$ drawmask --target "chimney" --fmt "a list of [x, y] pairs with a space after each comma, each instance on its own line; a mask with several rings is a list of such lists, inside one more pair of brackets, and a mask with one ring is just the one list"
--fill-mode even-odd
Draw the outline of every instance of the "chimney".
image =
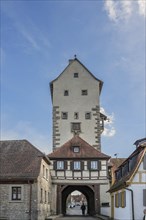
[[75, 59], [69, 59], [69, 64], [71, 64], [74, 60]]
[[77, 55], [75, 53], [74, 58], [75, 59], [69, 59], [69, 64], [70, 64], [76, 59]]

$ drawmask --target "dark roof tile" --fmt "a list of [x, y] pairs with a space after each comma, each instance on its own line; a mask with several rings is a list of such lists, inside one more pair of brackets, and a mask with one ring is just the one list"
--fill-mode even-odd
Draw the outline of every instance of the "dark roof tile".
[[17, 179], [17, 178], [21, 179], [25, 179], [30, 178], [34, 179], [38, 177], [40, 171], [40, 167], [41, 161], [44, 156], [44, 154], [36, 148], [30, 143], [26, 140], [11, 140], [9, 141], [0, 141], [0, 180], [13, 179]]

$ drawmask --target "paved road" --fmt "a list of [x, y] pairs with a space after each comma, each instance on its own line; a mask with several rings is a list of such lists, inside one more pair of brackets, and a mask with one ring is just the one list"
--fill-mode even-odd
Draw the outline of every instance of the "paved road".
[[68, 215], [64, 217], [60, 217], [56, 219], [59, 220], [85, 220], [83, 219], [88, 220], [99, 220], [101, 219], [89, 216], [85, 213], [85, 216], [82, 216], [82, 212], [80, 208], [80, 206], [77, 206], [73, 208], [68, 208], [66, 214]]
[[[68, 208], [66, 211], [66, 214], [69, 215], [82, 215], [82, 211], [80, 207], [81, 206], [76, 206], [72, 208]], [[85, 213], [86, 215], [86, 212], [87, 208], [86, 208]]]
[[57, 218], [57, 220], [101, 220], [101, 219], [87, 216], [84, 217], [80, 216], [82, 217], [76, 216], [69, 216], [71, 217], [67, 216], [65, 217]]

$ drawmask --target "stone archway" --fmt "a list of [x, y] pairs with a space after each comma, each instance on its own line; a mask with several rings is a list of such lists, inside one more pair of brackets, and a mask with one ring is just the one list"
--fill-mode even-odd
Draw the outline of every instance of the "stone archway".
[[69, 186], [64, 186], [62, 189], [61, 196], [62, 200], [61, 198], [61, 210], [62, 214], [66, 215], [66, 202], [68, 195], [72, 193], [72, 192], [76, 190], [79, 191], [84, 194], [87, 200], [88, 208], [87, 213], [90, 215], [94, 215], [96, 213], [95, 206], [95, 193], [93, 188], [91, 187], [93, 186], [79, 185], [67, 185]]

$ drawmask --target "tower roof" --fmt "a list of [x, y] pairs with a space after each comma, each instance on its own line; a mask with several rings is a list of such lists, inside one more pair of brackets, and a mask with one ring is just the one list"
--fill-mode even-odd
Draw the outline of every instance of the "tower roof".
[[103, 81], [100, 80], [93, 75], [87, 68], [87, 67], [82, 64], [79, 59], [76, 58], [76, 54], [74, 59], [70, 59], [69, 62], [69, 64], [67, 66], [61, 73], [57, 78], [50, 82], [50, 85], [51, 97], [53, 97], [53, 84], [63, 73], [67, 68], [75, 62], [78, 62], [83, 68], [87, 70], [90, 75], [96, 80], [99, 81], [99, 85], [100, 91], [101, 92], [103, 84]]

